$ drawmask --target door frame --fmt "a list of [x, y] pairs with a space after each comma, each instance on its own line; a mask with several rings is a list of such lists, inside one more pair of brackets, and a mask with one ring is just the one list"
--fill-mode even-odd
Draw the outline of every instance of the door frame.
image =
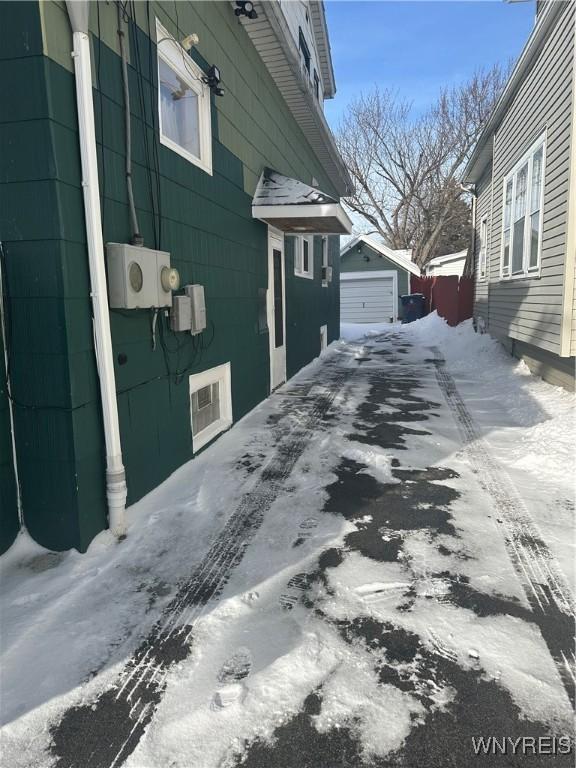
[[[268, 224], [268, 279], [267, 302], [267, 316], [269, 335], [270, 393], [287, 380], [286, 351], [286, 278], [284, 233]], [[280, 250], [281, 256], [282, 286], [282, 302], [283, 344], [280, 348], [275, 346], [275, 318], [274, 295], [274, 267], [273, 254], [274, 250]], [[276, 380], [275, 373], [278, 353], [280, 356], [280, 376]]]
[[353, 272], [340, 272], [340, 281], [353, 280], [379, 278], [393, 278], [393, 312], [394, 322], [398, 322], [398, 272], [395, 270], [373, 270], [375, 271]]

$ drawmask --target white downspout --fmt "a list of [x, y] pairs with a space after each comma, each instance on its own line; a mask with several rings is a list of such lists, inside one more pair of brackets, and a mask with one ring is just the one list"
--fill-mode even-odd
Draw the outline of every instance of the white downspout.
[[109, 526], [115, 536], [120, 537], [126, 534], [125, 509], [127, 492], [124, 466], [122, 458], [108, 302], [101, 217], [94, 114], [92, 94], [91, 52], [88, 31], [88, 3], [67, 0], [68, 12], [73, 31], [73, 49], [72, 56], [74, 61], [85, 217], [90, 275], [96, 357], [99, 377], [106, 450], [106, 486]]

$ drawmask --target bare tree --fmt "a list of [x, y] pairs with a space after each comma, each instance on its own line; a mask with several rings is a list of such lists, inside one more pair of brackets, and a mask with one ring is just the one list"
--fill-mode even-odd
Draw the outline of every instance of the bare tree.
[[372, 231], [379, 233], [390, 247], [397, 249], [413, 248], [415, 262], [422, 267], [436, 254], [438, 244], [447, 239], [451, 227], [462, 227], [462, 191], [459, 181], [464, 166], [506, 82], [508, 70], [496, 65], [490, 69], [477, 71], [466, 83], [442, 90], [433, 106], [420, 116], [414, 118], [411, 105], [389, 90], [374, 89], [367, 94], [362, 94], [348, 106], [337, 135], [338, 146], [355, 184], [355, 194], [346, 201], [349, 207], [365, 219]]

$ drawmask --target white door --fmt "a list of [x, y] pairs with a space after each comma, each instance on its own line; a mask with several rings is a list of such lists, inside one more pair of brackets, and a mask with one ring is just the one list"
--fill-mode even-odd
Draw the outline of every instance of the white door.
[[283, 236], [269, 229], [268, 244], [268, 277], [267, 310], [270, 346], [270, 365], [271, 391], [286, 381], [285, 300], [285, 264]]
[[373, 323], [394, 322], [397, 318], [397, 282], [395, 273], [384, 275], [365, 273], [342, 273], [341, 278], [340, 296], [341, 304], [341, 322], [356, 323]]

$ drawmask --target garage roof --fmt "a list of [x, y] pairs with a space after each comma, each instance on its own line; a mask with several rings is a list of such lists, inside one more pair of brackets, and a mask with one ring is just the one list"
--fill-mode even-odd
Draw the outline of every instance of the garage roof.
[[390, 248], [383, 243], [366, 235], [359, 235], [348, 242], [341, 250], [340, 256], [341, 258], [347, 253], [359, 244], [363, 242], [379, 254], [393, 262], [399, 267], [408, 271], [417, 276], [421, 274], [420, 268], [408, 258], [409, 251], [405, 250], [395, 250]]

